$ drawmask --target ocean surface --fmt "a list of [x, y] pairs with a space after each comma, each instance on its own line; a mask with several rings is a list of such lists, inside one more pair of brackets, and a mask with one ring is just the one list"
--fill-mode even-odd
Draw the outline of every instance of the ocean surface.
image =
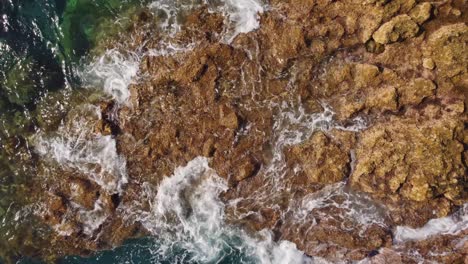
[[[40, 110], [45, 101], [49, 101], [53, 111], [66, 111], [68, 103], [67, 91], [78, 89], [84, 84], [79, 75], [83, 65], [87, 64], [92, 58], [89, 54], [98, 39], [103, 37], [101, 26], [108, 22], [117, 32], [120, 26], [114, 23], [124, 11], [135, 6], [143, 5], [143, 1], [116, 0], [1, 0], [0, 5], [0, 213], [0, 264], [3, 258], [17, 259], [19, 263], [42, 263], [38, 260], [25, 259], [21, 256], [29, 252], [26, 245], [28, 240], [47, 239], [42, 230], [30, 230], [31, 220], [18, 220], [18, 213], [32, 203], [25, 193], [27, 184], [35, 174], [27, 165], [19, 165], [17, 157], [24, 154], [17, 151], [13, 145], [39, 132], [38, 125], [57, 121], [49, 116], [50, 112]], [[60, 261], [64, 263], [127, 263], [131, 260], [141, 263], [150, 254], [148, 250], [150, 242], [141, 240], [126, 245], [112, 253], [106, 252], [89, 259], [69, 257]], [[51, 98], [50, 94], [60, 92], [63, 96], [59, 98]], [[134, 258], [135, 254], [128, 254], [132, 252], [141, 252], [139, 259]]]

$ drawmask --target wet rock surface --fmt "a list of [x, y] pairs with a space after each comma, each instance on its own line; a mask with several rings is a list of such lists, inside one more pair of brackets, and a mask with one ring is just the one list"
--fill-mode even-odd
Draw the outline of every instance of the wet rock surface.
[[[466, 229], [459, 233], [437, 235], [417, 241], [397, 243], [393, 240], [396, 226], [423, 227], [430, 219], [445, 217], [455, 212], [467, 201], [467, 121], [468, 61], [466, 47], [468, 34], [466, 1], [423, 2], [413, 1], [346, 1], [270, 0], [268, 11], [260, 15], [260, 29], [236, 36], [230, 44], [223, 41], [223, 17], [203, 6], [189, 14], [181, 30], [170, 40], [190, 49], [172, 54], [145, 55], [141, 60], [138, 81], [130, 86], [129, 104], [105, 101], [88, 107], [98, 115], [70, 111], [62, 126], [64, 131], [72, 131], [79, 118], [88, 118], [87, 140], [115, 140], [112, 167], [55, 167], [53, 157], [42, 158], [38, 169], [43, 181], [44, 194], [38, 194], [47, 208], [41, 215], [43, 221], [54, 229], [52, 245], [60, 245], [60, 251], [46, 250], [38, 253], [44, 255], [85, 254], [120, 244], [125, 239], [146, 233], [142, 227], [126, 218], [125, 209], [140, 200], [143, 208], [150, 206], [142, 198], [143, 182], [156, 186], [176, 168], [200, 156], [209, 157], [211, 167], [228, 182], [229, 189], [222, 195], [229, 223], [253, 231], [272, 229], [276, 239], [293, 241], [307, 255], [323, 257], [332, 261], [365, 259], [371, 263], [412, 263], [420, 258], [448, 263], [463, 262], [466, 255]], [[152, 31], [153, 13], [141, 10], [134, 17], [134, 22], [125, 34], [132, 37], [131, 46], [146, 50], [158, 49], [165, 38]], [[120, 171], [118, 157], [125, 157], [125, 174]], [[406, 249], [419, 253], [413, 256]]]

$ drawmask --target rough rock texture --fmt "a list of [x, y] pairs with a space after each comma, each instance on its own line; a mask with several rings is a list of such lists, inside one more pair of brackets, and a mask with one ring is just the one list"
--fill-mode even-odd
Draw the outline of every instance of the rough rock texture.
[[373, 34], [373, 38], [377, 43], [384, 44], [392, 43], [397, 41], [402, 40], [413, 37], [418, 33], [419, 28], [416, 22], [412, 20], [410, 16], [406, 15], [400, 15], [393, 18], [388, 22], [384, 24]]
[[[460, 0], [431, 3], [401, 0], [375, 1], [270, 0], [270, 11], [261, 15], [259, 30], [237, 36], [231, 44], [221, 43], [223, 17], [202, 7], [188, 16], [181, 32], [174, 37], [180, 44], [198, 43], [192, 50], [168, 56], [145, 56], [140, 64], [141, 80], [130, 87], [130, 103], [96, 125], [102, 133], [115, 136], [119, 153], [126, 158], [129, 180], [122, 195], [113, 197], [79, 177], [52, 193], [48, 199], [50, 213], [45, 221], [52, 226], [62, 221], [81, 236], [56, 236], [56, 243], [72, 240], [59, 254], [93, 250], [117, 243], [142, 229], [126, 222], [117, 207], [139, 200], [143, 181], [156, 186], [177, 167], [200, 155], [211, 158], [211, 167], [229, 182], [229, 189], [222, 197], [225, 201], [242, 200], [234, 206], [226, 208], [229, 222], [251, 230], [272, 229], [277, 239], [289, 239], [308, 255], [319, 255], [331, 260], [358, 260], [381, 253], [371, 259], [372, 263], [417, 261], [412, 255], [393, 255], [392, 232], [396, 225], [423, 226], [429, 219], [449, 215], [467, 200], [467, 150], [468, 138], [466, 112], [468, 85], [468, 62], [466, 46], [468, 34], [466, 1]], [[71, 220], [61, 217], [71, 210], [71, 200], [89, 209], [101, 195], [108, 216], [96, 232], [84, 236], [82, 223], [71, 214]], [[151, 33], [150, 12], [142, 12], [135, 17], [135, 25], [128, 29], [136, 45], [145, 43], [144, 49], [157, 48], [162, 37]], [[333, 124], [324, 125], [317, 132], [293, 122], [291, 116], [306, 116], [324, 111], [319, 103], [330, 106], [335, 113]], [[329, 192], [332, 203], [313, 209], [298, 222], [295, 208], [321, 192]], [[344, 201], [349, 198], [359, 202], [359, 209], [379, 207], [378, 224], [362, 222]], [[431, 238], [407, 247], [417, 247], [422, 257], [438, 260], [442, 258], [430, 254]], [[279, 143], [287, 129], [301, 132], [302, 141], [291, 145]], [[440, 238], [446, 253], [456, 249], [452, 242], [462, 234]], [[457, 251], [442, 261], [463, 261], [463, 255]], [[351, 129], [356, 120], [367, 120], [366, 128]], [[337, 192], [328, 189], [344, 180], [348, 183]], [[104, 113], [112, 112], [112, 102], [103, 105]], [[275, 157], [283, 158], [285, 163], [275, 163]], [[83, 247], [72, 249], [73, 244]]]
[[356, 168], [350, 178], [350, 185], [381, 199], [388, 200], [386, 203], [393, 212], [392, 216], [396, 224], [408, 224], [417, 226], [432, 218], [445, 216], [453, 205], [460, 205], [467, 200], [464, 183], [466, 179], [466, 168], [462, 159], [462, 154], [464, 150], [462, 141], [464, 125], [462, 120], [457, 117], [464, 112], [463, 101], [459, 100], [447, 106], [442, 102], [438, 105], [429, 104], [418, 109], [409, 109], [402, 117], [395, 117], [391, 116], [386, 120], [376, 123], [370, 128], [362, 133], [356, 148]]
[[339, 182], [345, 179], [349, 173], [348, 163], [350, 163], [349, 150], [343, 149], [329, 138], [323, 132], [318, 132], [312, 136], [309, 140], [300, 145], [293, 146], [289, 151], [288, 156], [288, 161], [292, 164], [289, 166], [294, 167], [296, 164], [300, 166], [307, 179], [305, 184], [329, 184]]

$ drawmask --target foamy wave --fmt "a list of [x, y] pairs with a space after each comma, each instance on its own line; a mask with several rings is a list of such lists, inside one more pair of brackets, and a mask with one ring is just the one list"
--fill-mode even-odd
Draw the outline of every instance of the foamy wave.
[[198, 1], [186, 0], [158, 0], [151, 2], [148, 6], [159, 20], [159, 27], [164, 31], [171, 36], [173, 36], [181, 30], [182, 25], [180, 20], [192, 10], [199, 7], [203, 4], [210, 5], [207, 0]]
[[468, 229], [468, 203], [465, 203], [461, 209], [453, 215], [441, 218], [435, 219], [430, 220], [427, 224], [420, 228], [414, 228], [403, 226], [398, 226], [395, 231], [394, 236], [394, 242], [399, 243], [415, 240], [424, 240], [432, 236], [439, 235], [454, 235], [458, 234], [463, 231]]
[[273, 129], [277, 136], [275, 139], [276, 143], [275, 145], [279, 147], [278, 152], [281, 152], [282, 148], [285, 146], [295, 145], [301, 143], [312, 135], [315, 131], [323, 131], [327, 132], [335, 129], [345, 131], [351, 131], [356, 132], [367, 128], [367, 122], [361, 117], [357, 117], [349, 121], [349, 125], [344, 125], [334, 120], [335, 112], [327, 104], [322, 104], [323, 112], [308, 114], [302, 106], [296, 108], [284, 102], [280, 107], [280, 114], [276, 117]]
[[73, 120], [69, 126], [63, 125], [57, 130], [57, 136], [47, 137], [43, 135], [38, 136], [35, 141], [35, 149], [39, 154], [56, 162], [62, 167], [79, 171], [89, 177], [89, 179], [95, 182], [110, 193], [114, 193], [121, 192], [123, 184], [127, 183], [126, 162], [124, 158], [118, 155], [115, 140], [112, 136], [105, 136], [94, 133], [92, 125], [87, 118], [97, 115], [95, 118], [100, 118], [100, 110], [97, 106], [85, 105], [82, 114], [75, 120]]
[[259, 14], [264, 13], [264, 6], [260, 0], [229, 0], [213, 1], [205, 0], [197, 2], [185, 0], [155, 0], [148, 6], [160, 20], [159, 26], [171, 36], [173, 36], [180, 31], [182, 26], [179, 20], [180, 17], [192, 10], [199, 7], [203, 4], [208, 6], [210, 11], [223, 14], [226, 18], [225, 29], [225, 34], [224, 41], [230, 43], [239, 34], [249, 32], [259, 28]]
[[129, 53], [125, 55], [114, 49], [106, 51], [106, 53], [97, 59], [87, 67], [82, 77], [88, 86], [89, 87], [102, 89], [107, 95], [109, 95], [120, 104], [126, 104], [130, 96], [129, 85], [133, 83], [134, 79], [137, 75], [140, 61], [140, 57], [134, 53]]
[[220, 260], [235, 251], [239, 251], [244, 258], [239, 263], [308, 263], [313, 259], [306, 256], [292, 243], [287, 241], [273, 242], [271, 230], [264, 230], [252, 236], [239, 229], [225, 224], [225, 218], [224, 205], [218, 196], [228, 188], [226, 182], [222, 179], [209, 167], [207, 158], [199, 157], [189, 162], [186, 166], [177, 168], [172, 176], [165, 178], [157, 189], [146, 184], [146, 197], [153, 197], [150, 201], [151, 211], [132, 211], [135, 220], [139, 222], [158, 239], [158, 247], [154, 253], [163, 259], [178, 250], [183, 249], [191, 257], [183, 260], [189, 263], [210, 263], [216, 260]]
[[310, 138], [315, 132], [320, 131], [328, 132], [334, 129], [346, 131], [359, 131], [364, 129], [368, 126], [364, 119], [359, 117], [349, 121], [346, 126], [334, 120], [335, 113], [327, 104], [322, 104], [323, 112], [308, 114], [302, 105], [298, 107], [289, 103], [284, 102], [278, 106], [279, 110], [279, 114], [275, 118], [273, 128], [273, 139], [272, 158], [269, 163], [260, 170], [259, 174], [263, 174], [267, 178], [265, 185], [258, 189], [254, 195], [254, 202], [264, 203], [270, 201], [274, 195], [281, 195], [280, 192], [286, 188], [284, 181], [284, 177], [287, 173], [288, 167], [285, 158], [284, 149], [289, 146], [300, 144]]
[[83, 231], [85, 235], [92, 236], [95, 231], [106, 221], [109, 216], [109, 214], [104, 210], [103, 203], [100, 198], [95, 202], [93, 210], [86, 210], [82, 208], [78, 211], [78, 220], [82, 223], [83, 227]]
[[230, 43], [238, 35], [242, 33], [247, 33], [256, 29], [258, 29], [260, 24], [259, 19], [259, 14], [264, 13], [264, 8], [261, 2], [257, 0], [224, 0], [226, 7], [224, 11], [227, 15], [229, 19], [234, 25], [234, 31], [227, 36], [227, 42]]

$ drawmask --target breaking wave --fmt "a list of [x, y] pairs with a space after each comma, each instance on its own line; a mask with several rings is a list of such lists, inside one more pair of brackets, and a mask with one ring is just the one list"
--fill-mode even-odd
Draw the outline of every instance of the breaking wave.
[[[146, 183], [144, 196], [149, 198], [150, 204], [150, 211], [136, 211], [132, 209], [128, 209], [135, 221], [139, 222], [157, 239], [157, 246], [153, 252], [153, 261], [157, 262], [167, 260], [168, 256], [175, 256], [174, 263], [219, 263], [228, 258], [237, 257], [238, 263], [271, 263], [275, 264], [310, 263], [318, 261], [325, 263], [322, 259], [306, 257], [293, 243], [286, 241], [275, 242], [271, 231], [265, 230], [253, 235], [248, 234], [240, 228], [226, 224], [225, 219], [224, 205], [218, 196], [227, 189], [227, 183], [221, 178], [208, 165], [209, 159], [199, 156], [183, 167], [178, 167], [172, 176], [165, 178], [157, 188]], [[181, 250], [185, 254], [178, 254]]]
[[149, 7], [160, 20], [159, 25], [161, 29], [173, 36], [181, 30], [181, 18], [189, 12], [189, 11], [206, 4], [211, 12], [223, 14], [226, 19], [223, 41], [230, 44], [238, 34], [247, 33], [259, 28], [259, 15], [264, 12], [264, 4], [258, 0], [226, 0], [212, 1], [206, 0], [193, 2], [195, 1], [173, 0], [157, 0], [148, 5]]
[[127, 181], [126, 164], [125, 159], [117, 154], [116, 141], [112, 136], [105, 136], [99, 133], [95, 133], [90, 118], [101, 119], [101, 113], [98, 107], [90, 105], [84, 105], [80, 110], [84, 111], [76, 119], [71, 120], [69, 124], [63, 124], [58, 130], [55, 136], [50, 136], [40, 135], [36, 137], [35, 144], [36, 151], [41, 155], [56, 162], [60, 166], [69, 170], [77, 170], [85, 175], [94, 182], [110, 193], [117, 193], [122, 191], [122, 187]]
[[247, 33], [259, 28], [260, 23], [259, 20], [259, 15], [264, 12], [264, 7], [260, 1], [254, 0], [224, 0], [226, 5], [223, 11], [229, 19], [234, 29], [227, 33], [226, 38], [226, 42], [229, 43], [233, 41], [236, 36], [242, 33]]
[[125, 55], [115, 49], [107, 50], [105, 54], [98, 58], [85, 69], [82, 77], [85, 81], [88, 87], [94, 88], [98, 87], [102, 89], [104, 93], [112, 97], [117, 102], [121, 104], [127, 104], [130, 96], [129, 85], [133, 83], [138, 72], [140, 60], [140, 56], [131, 52]]

